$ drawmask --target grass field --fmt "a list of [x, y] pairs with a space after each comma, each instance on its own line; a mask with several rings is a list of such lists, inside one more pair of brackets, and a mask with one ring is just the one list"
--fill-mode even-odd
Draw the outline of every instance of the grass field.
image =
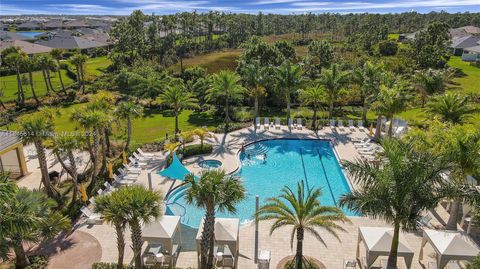
[[456, 86], [465, 93], [475, 93], [480, 94], [480, 68], [470, 65], [470, 63], [462, 61], [461, 56], [452, 56], [449, 61], [448, 65], [454, 68], [458, 68], [462, 70], [465, 74], [465, 76], [459, 78], [455, 78], [453, 81], [457, 84]]
[[[105, 56], [102, 57], [92, 58], [87, 61], [86, 66], [86, 78], [89, 79], [93, 78], [102, 74], [105, 70], [112, 62]], [[16, 75], [6, 76], [0, 77], [0, 87], [4, 92], [4, 96], [0, 99], [5, 102], [16, 100], [17, 94], [17, 88], [18, 90]], [[46, 87], [41, 70], [36, 72], [33, 72], [33, 78], [35, 91], [38, 96], [44, 96], [46, 93]], [[60, 81], [56, 72], [51, 72], [51, 78], [54, 88], [59, 89], [61, 86]], [[65, 86], [71, 85], [74, 81], [68, 77], [65, 70], [62, 70], [62, 78]], [[25, 95], [27, 99], [32, 97], [31, 89], [29, 85], [24, 85]], [[26, 73], [21, 75], [28, 78], [28, 73]]]

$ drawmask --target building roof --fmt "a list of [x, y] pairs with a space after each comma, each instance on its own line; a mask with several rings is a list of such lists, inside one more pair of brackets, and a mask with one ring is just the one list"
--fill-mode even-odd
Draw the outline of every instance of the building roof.
[[32, 43], [26, 41], [18, 40], [8, 40], [4, 41], [0, 41], [0, 51], [2, 51], [10, 47], [18, 47], [24, 52], [27, 54], [32, 55], [30, 54], [47, 53], [53, 50], [52, 49], [52, 48]]
[[480, 34], [479, 36], [469, 35], [471, 36], [467, 36], [459, 38], [453, 39], [451, 44], [450, 47], [457, 49], [463, 49], [468, 47], [472, 47], [478, 45], [478, 42], [480, 42]]
[[61, 20], [51, 20], [46, 23], [45, 22], [45, 27], [50, 28], [61, 28], [63, 25], [63, 21]]
[[466, 51], [480, 54], [480, 45], [475, 46], [466, 48], [464, 48], [464, 51]]
[[84, 22], [86, 21], [80, 20], [71, 20], [63, 23], [63, 27], [70, 27], [77, 28], [84, 27], [88, 27], [88, 25]]
[[480, 27], [473, 26], [469, 25], [471, 26], [467, 26], [456, 28], [454, 29], [461, 29], [465, 31], [467, 33], [473, 35], [480, 35]]
[[0, 129], [0, 151], [2, 151], [20, 142], [20, 140], [16, 132], [5, 131], [1, 131]]
[[36, 38], [29, 37], [24, 35], [18, 34], [14, 32], [4, 31], [0, 31], [0, 39], [1, 41], [10, 40], [33, 40]]
[[41, 25], [39, 23], [35, 22], [26, 22], [24, 23], [23, 23], [19, 25], [17, 25], [17, 28], [32, 29], [36, 29], [41, 28]]
[[37, 41], [37, 44], [53, 48], [72, 49], [86, 49], [107, 46], [109, 44], [99, 42], [76, 36], [69, 35], [58, 35], [58, 34], [47, 40], [41, 40]]

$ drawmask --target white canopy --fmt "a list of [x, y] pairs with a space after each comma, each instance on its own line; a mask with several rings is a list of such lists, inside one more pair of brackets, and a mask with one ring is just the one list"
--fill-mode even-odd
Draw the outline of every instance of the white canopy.
[[[235, 261], [235, 269], [237, 266], [238, 257], [239, 251], [239, 239], [238, 241], [239, 234], [240, 220], [237, 218], [215, 218], [214, 234], [215, 238], [215, 243], [218, 245], [227, 245], [234, 257]], [[200, 255], [200, 245], [204, 223], [204, 219], [202, 219], [196, 237], [197, 257], [201, 256]]]
[[423, 249], [427, 242], [431, 244], [437, 255], [437, 268], [443, 269], [450, 260], [473, 260], [480, 252], [478, 246], [472, 241], [466, 233], [454, 231], [434, 230], [427, 229], [424, 230], [422, 243], [420, 251], [419, 260], [423, 259]]
[[179, 230], [181, 226], [180, 223], [180, 216], [176, 216], [164, 215], [159, 220], [145, 225], [142, 230], [142, 239], [151, 243], [158, 243], [162, 245], [170, 254], [174, 254], [174, 247], [175, 239], [181, 240], [176, 235], [180, 236]]
[[[369, 269], [379, 256], [388, 256], [390, 252], [393, 237], [394, 229], [386, 227], [359, 227], [359, 233], [357, 247], [357, 251], [356, 255], [358, 259], [360, 255], [360, 244], [363, 240], [366, 250], [366, 267]], [[414, 254], [410, 247], [406, 242], [406, 241], [400, 233], [398, 251], [398, 255], [404, 258], [407, 268], [411, 268], [412, 263]]]

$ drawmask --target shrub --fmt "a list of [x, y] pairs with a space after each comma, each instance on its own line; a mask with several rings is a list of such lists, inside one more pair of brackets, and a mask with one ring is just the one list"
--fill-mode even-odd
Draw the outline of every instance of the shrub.
[[[292, 112], [292, 117], [295, 118], [311, 119], [313, 116], [313, 111], [309, 109], [304, 107], [301, 107], [293, 111]], [[320, 116], [318, 112], [317, 114], [317, 118]]]
[[[109, 263], [101, 262], [97, 262], [92, 265], [92, 269], [116, 269], [117, 267], [117, 263]], [[124, 265], [124, 267], [122, 268], [129, 269], [133, 269], [133, 266], [128, 265]]]
[[76, 91], [72, 89], [68, 89], [70, 90], [67, 90], [66, 95], [66, 101], [69, 102], [73, 102], [75, 100], [76, 96]]
[[379, 53], [384, 56], [392, 56], [396, 54], [398, 49], [398, 45], [396, 41], [388, 40], [384, 41], [381, 41], [378, 45]]
[[[304, 258], [302, 264], [302, 268], [305, 269], [320, 269], [320, 267], [316, 265], [313, 261], [309, 261], [308, 259]], [[294, 259], [287, 262], [284, 268], [287, 269], [294, 269], [295, 267], [295, 259]]]
[[215, 128], [214, 133], [222, 133], [229, 132], [237, 130], [248, 127], [249, 126], [253, 123], [249, 122], [244, 123], [240, 122], [231, 122], [230, 124], [229, 122], [229, 126], [228, 130], [225, 130], [225, 124], [223, 123], [219, 125]]
[[203, 154], [211, 153], [213, 150], [213, 146], [210, 144], [204, 144], [202, 149], [201, 145], [197, 144], [193, 145], [189, 145], [184, 148], [185, 149], [180, 149], [178, 152], [182, 154], [184, 158], [196, 155]]
[[[42, 255], [34, 255], [28, 257], [31, 264], [28, 266], [24, 268], [26, 269], [43, 269], [47, 267], [48, 263], [48, 256]], [[13, 264], [10, 268], [14, 269], [15, 267]]]
[[244, 122], [252, 121], [254, 116], [251, 110], [243, 108], [242, 109], [236, 110], [234, 113], [233, 117], [235, 121]]

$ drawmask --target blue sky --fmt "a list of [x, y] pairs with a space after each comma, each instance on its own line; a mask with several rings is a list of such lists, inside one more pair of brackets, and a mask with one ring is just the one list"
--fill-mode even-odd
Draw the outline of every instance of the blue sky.
[[109, 0], [105, 1], [93, 0], [0, 0], [0, 15], [36, 14], [53, 14], [127, 15], [133, 10], [140, 9], [146, 13], [167, 14], [178, 12], [195, 10], [202, 12], [213, 10], [241, 13], [257, 13], [261, 11], [265, 13], [296, 14], [306, 12], [323, 13], [327, 12], [344, 13], [356, 13], [360, 12], [379, 13], [414, 11], [423, 13], [443, 10], [450, 13], [461, 12], [480, 12], [480, 0], [360, 0]]

